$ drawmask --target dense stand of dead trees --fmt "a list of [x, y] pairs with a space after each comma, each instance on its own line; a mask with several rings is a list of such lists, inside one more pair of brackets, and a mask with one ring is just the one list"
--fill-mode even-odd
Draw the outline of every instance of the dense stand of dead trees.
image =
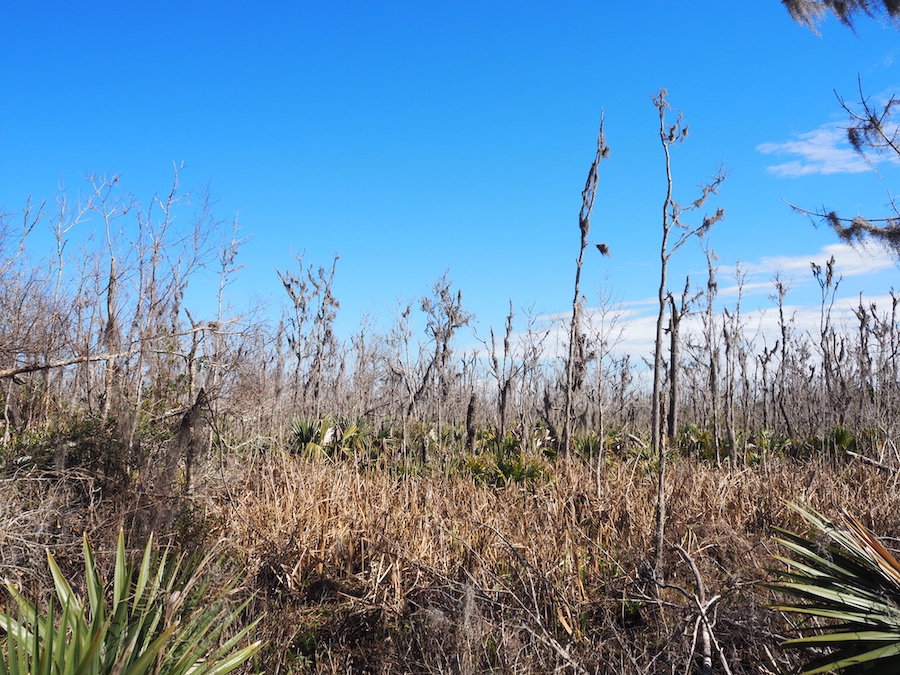
[[[236, 443], [278, 444], [293, 420], [325, 417], [382, 430], [424, 460], [452, 445], [445, 430], [464, 429], [464, 447], [476, 451], [479, 431], [551, 439], [559, 452], [648, 442], [663, 472], [667, 451], [699, 447], [718, 463], [739, 466], [747, 457], [802, 444], [843, 426], [856, 436], [892, 440], [900, 397], [898, 294], [884, 308], [860, 297], [848, 327], [836, 319], [835, 302], [839, 283], [833, 260], [811, 266], [821, 289], [819, 331], [802, 331], [788, 309], [789, 284], [777, 275], [772, 281], [772, 313], [777, 316], [777, 332], [762, 333], [750, 325], [738, 301], [724, 305], [718, 296], [716, 255], [706, 248], [709, 273], [704, 288], [669, 289], [668, 262], [690, 239], [705, 235], [724, 213], [699, 214], [726, 177], [720, 170], [689, 204], [675, 201], [670, 150], [688, 137], [682, 117], [671, 123], [664, 90], [655, 99], [665, 160], [658, 314], [654, 357], [648, 362], [617, 349], [624, 313], [606, 298], [591, 303], [579, 288], [601, 160], [609, 155], [601, 128], [579, 215], [580, 239], [572, 313], [564, 325], [529, 315], [520, 326], [512, 300], [501, 336], [492, 330], [476, 349], [460, 337], [474, 318], [446, 273], [417, 301], [402, 302], [388, 326], [367, 320], [345, 341], [333, 329], [341, 306], [333, 291], [338, 259], [321, 268], [297, 259], [298, 269], [277, 272], [285, 294], [282, 312], [242, 313], [228, 303], [227, 289], [240, 271], [237, 223], [217, 220], [208, 196], [195, 194], [188, 203], [177, 166], [171, 189], [145, 207], [121, 189], [118, 178], [91, 177], [85, 197], [75, 203], [62, 193], [54, 205], [28, 203], [19, 218], [0, 216], [0, 439], [6, 449], [77, 419], [106, 420], [134, 457], [154, 424], [196, 410], [200, 400]], [[199, 304], [191, 299], [191, 285], [200, 274], [218, 278], [216, 301]], [[47, 259], [31, 259], [29, 241], [40, 226], [55, 239], [55, 249]]]
[[[121, 211], [138, 233], [126, 237], [121, 222], [101, 244], [76, 258], [57, 257], [48, 275], [45, 261], [31, 261], [7, 219], [5, 245], [7, 260], [0, 278], [0, 389], [2, 436], [7, 444], [69, 415], [116, 418], [127, 439], [137, 434], [141, 416], [152, 420], [193, 405], [201, 388], [242, 434], [276, 438], [294, 418], [331, 416], [338, 419], [362, 419], [408, 432], [414, 427], [475, 425], [502, 434], [550, 426], [567, 435], [568, 448], [602, 428], [652, 439], [661, 433], [672, 447], [686, 426], [710, 432], [710, 447], [739, 465], [747, 446], [758, 447], [764, 434], [796, 440], [817, 435], [836, 425], [889, 438], [898, 403], [899, 297], [883, 308], [861, 297], [852, 315], [856, 327], [842, 326], [835, 317], [835, 294], [840, 281], [830, 260], [811, 269], [822, 290], [819, 332], [801, 332], [787, 309], [788, 285], [778, 277], [772, 281], [777, 334], [759, 336], [743, 317], [739, 302], [716, 310], [717, 269], [710, 253], [710, 275], [702, 295], [688, 283], [677, 297], [667, 291], [661, 297], [662, 344], [658, 410], [654, 415], [648, 375], [639, 361], [617, 352], [609, 328], [618, 320], [615, 308], [606, 309], [606, 328], [597, 328], [598, 311], [583, 311], [578, 325], [579, 352], [594, 355], [582, 365], [574, 390], [566, 371], [571, 355], [555, 358], [560, 327], [529, 317], [518, 331], [513, 303], [501, 335], [490, 334], [478, 351], [461, 349], [460, 331], [472, 321], [461, 292], [444, 275], [418, 303], [403, 306], [383, 333], [368, 324], [348, 340], [340, 340], [333, 328], [339, 305], [332, 291], [336, 265], [279, 273], [288, 301], [283, 316], [249, 317], [218, 303], [204, 308], [187, 306], [192, 275], [215, 267], [224, 287], [237, 270], [235, 238], [225, 227], [216, 232], [206, 214], [186, 232], [172, 227], [175, 196], [164, 199], [156, 212], [111, 205], [112, 193], [101, 192], [103, 200], [75, 213], [80, 222], [94, 208], [105, 221]], [[32, 211], [27, 217], [30, 228], [52, 217]]]

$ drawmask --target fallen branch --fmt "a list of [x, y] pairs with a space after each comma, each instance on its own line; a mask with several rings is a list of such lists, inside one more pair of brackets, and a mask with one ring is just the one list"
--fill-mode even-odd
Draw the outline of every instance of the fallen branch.
[[897, 473], [898, 469], [890, 466], [881, 462], [852, 451], [847, 450], [845, 454], [858, 459], [866, 463], [881, 469], [893, 475]]
[[40, 364], [33, 364], [0, 370], [0, 379], [4, 379], [27, 373], [38, 372], [65, 367], [81, 363], [87, 363], [99, 361], [104, 361], [133, 355], [141, 350], [131, 350], [123, 352], [98, 354], [82, 356]]
[[701, 657], [700, 672], [704, 675], [712, 675], [712, 648], [715, 647], [724, 671], [728, 675], [732, 673], [723, 650], [713, 631], [713, 623], [709, 617], [709, 612], [722, 597], [717, 594], [711, 598], [707, 598], [705, 586], [695, 561], [684, 548], [677, 544], [673, 546], [689, 566], [696, 582], [697, 592], [693, 594], [680, 586], [671, 584], [659, 584], [663, 588], [674, 589], [693, 602], [697, 610], [697, 617], [695, 621], [692, 651], [696, 645], [698, 630], [701, 644]]

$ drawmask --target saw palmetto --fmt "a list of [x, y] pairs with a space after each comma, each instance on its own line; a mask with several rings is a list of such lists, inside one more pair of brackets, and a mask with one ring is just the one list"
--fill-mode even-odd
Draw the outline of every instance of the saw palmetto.
[[814, 654], [804, 665], [803, 674], [839, 671], [847, 673], [900, 673], [900, 564], [878, 539], [854, 518], [847, 514], [839, 524], [811, 509], [791, 503], [790, 507], [815, 529], [816, 535], [808, 538], [779, 528], [778, 541], [791, 555], [776, 557], [788, 567], [770, 588], [798, 601], [775, 605], [774, 609], [806, 617], [797, 628], [801, 636], [784, 642], [782, 647], [810, 651]]

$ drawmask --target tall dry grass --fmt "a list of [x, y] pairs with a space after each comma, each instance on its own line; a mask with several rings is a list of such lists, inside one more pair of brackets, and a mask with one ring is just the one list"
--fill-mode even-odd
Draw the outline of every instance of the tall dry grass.
[[666, 587], [659, 592], [651, 578], [656, 474], [646, 459], [611, 460], [602, 466], [599, 482], [591, 466], [575, 458], [561, 458], [548, 467], [544, 479], [503, 488], [489, 487], [459, 469], [407, 470], [365, 467], [272, 453], [219, 467], [221, 482], [196, 497], [210, 526], [205, 535], [223, 542], [247, 587], [257, 593], [249, 614], [265, 616], [258, 635], [270, 641], [260, 663], [264, 672], [648, 672], [691, 672], [697, 658], [697, 580], [676, 544], [695, 562], [709, 598], [720, 596], [711, 606], [717, 663], [726, 662], [733, 673], [775, 672], [786, 663], [775, 647], [790, 626], [788, 619], [764, 608], [774, 598], [755, 584], [771, 578], [773, 525], [791, 525], [783, 499], [801, 500], [828, 514], [846, 507], [876, 531], [891, 537], [900, 534], [900, 497], [885, 472], [859, 462], [772, 460], [765, 466], [730, 472], [696, 460], [675, 459], [665, 485], [672, 514], [667, 532]]

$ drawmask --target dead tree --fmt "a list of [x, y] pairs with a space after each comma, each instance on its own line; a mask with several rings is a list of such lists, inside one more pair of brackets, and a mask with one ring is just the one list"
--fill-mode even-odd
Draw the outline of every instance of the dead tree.
[[[673, 255], [691, 238], [704, 236], [714, 224], [724, 217], [724, 209], [720, 208], [712, 215], [704, 216], [700, 225], [693, 226], [684, 223], [683, 218], [687, 213], [702, 209], [708, 198], [716, 193], [727, 174], [721, 169], [702, 187], [701, 195], [687, 206], [674, 200], [674, 185], [671, 161], [671, 147], [685, 141], [688, 135], [688, 128], [680, 112], [674, 123], [669, 123], [665, 117], [669, 108], [666, 89], [662, 89], [652, 98], [659, 115], [659, 133], [665, 159], [666, 189], [662, 207], [662, 238], [660, 248], [660, 281], [658, 291], [658, 310], [654, 351], [652, 396], [651, 403], [651, 448], [658, 461], [657, 511], [656, 517], [655, 572], [661, 580], [664, 546], [665, 502], [664, 497], [666, 449], [661, 426], [663, 399], [665, 315], [668, 303], [668, 265]], [[669, 240], [675, 235], [674, 243]]]
[[[589, 243], [590, 219], [594, 204], [599, 177], [599, 165], [601, 160], [609, 157], [609, 147], [605, 144], [604, 123], [602, 115], [597, 139], [597, 149], [582, 194], [582, 206], [579, 215], [580, 241], [579, 255], [576, 261], [576, 269], [566, 368], [566, 381], [564, 395], [564, 411], [563, 434], [559, 449], [562, 453], [569, 450], [573, 429], [575, 401], [583, 385], [586, 373], [585, 338], [582, 332], [582, 319], [583, 301], [580, 288], [581, 274], [585, 251]], [[608, 255], [608, 249], [605, 244], [597, 244], [601, 254]]]
[[[122, 273], [119, 268], [117, 253], [118, 249], [117, 234], [114, 228], [114, 222], [127, 214], [133, 204], [126, 201], [120, 201], [113, 198], [113, 191], [120, 181], [117, 175], [110, 179], [92, 178], [93, 198], [92, 209], [99, 214], [103, 222], [107, 248], [108, 268], [105, 303], [105, 322], [102, 331], [101, 344], [105, 352], [111, 355], [121, 352], [121, 328], [119, 320], [119, 284]], [[108, 417], [111, 409], [117, 381], [118, 361], [115, 357], [106, 360], [103, 389], [101, 412], [102, 417]]]
[[549, 333], [543, 332], [539, 337], [533, 328], [533, 319], [529, 319], [528, 332], [516, 345], [512, 344], [515, 317], [512, 300], [510, 300], [502, 344], [502, 354], [498, 348], [498, 342], [492, 327], [490, 331], [490, 341], [483, 342], [487, 350], [490, 373], [496, 382], [497, 390], [496, 415], [497, 432], [500, 439], [506, 434], [510, 400], [514, 396], [517, 385], [521, 388], [529, 378], [540, 362], [544, 341]]
[[678, 426], [679, 390], [679, 381], [681, 361], [680, 350], [681, 346], [680, 337], [681, 322], [685, 315], [689, 313], [691, 305], [700, 295], [690, 296], [690, 279], [688, 275], [680, 298], [680, 302], [676, 303], [674, 296], [670, 293], [668, 297], [670, 308], [669, 336], [670, 340], [669, 375], [669, 406], [667, 422], [667, 433], [668, 443], [674, 445], [677, 439]]
[[706, 309], [704, 317], [704, 337], [706, 344], [707, 357], [709, 365], [708, 372], [709, 408], [712, 437], [712, 445], [715, 450], [717, 466], [721, 466], [721, 461], [719, 448], [720, 442], [719, 413], [719, 368], [720, 352], [718, 338], [717, 321], [714, 309], [714, 302], [718, 292], [718, 283], [716, 278], [715, 253], [709, 249], [705, 249], [708, 271], [706, 298]]
[[296, 360], [293, 393], [295, 405], [302, 400], [303, 407], [318, 416], [322, 413], [321, 395], [326, 364], [337, 351], [337, 341], [333, 328], [340, 305], [332, 291], [338, 257], [336, 254], [330, 269], [322, 268], [304, 267], [302, 257], [295, 256], [300, 268], [300, 275], [287, 272], [278, 272], [279, 277], [293, 305], [289, 323], [292, 330], [287, 339]]
[[[458, 330], [469, 323], [474, 318], [472, 314], [462, 309], [462, 291], [452, 292], [452, 284], [446, 272], [443, 277], [434, 283], [433, 296], [423, 296], [419, 306], [426, 316], [426, 332], [432, 343], [433, 351], [425, 367], [420, 381], [409, 402], [407, 416], [411, 415], [431, 387], [436, 385], [440, 394], [447, 395], [448, 367], [452, 353], [452, 340]], [[438, 426], [441, 424], [444, 408], [443, 402], [439, 400], [436, 407]], [[426, 461], [427, 452], [424, 443], [422, 449], [422, 463]]]

